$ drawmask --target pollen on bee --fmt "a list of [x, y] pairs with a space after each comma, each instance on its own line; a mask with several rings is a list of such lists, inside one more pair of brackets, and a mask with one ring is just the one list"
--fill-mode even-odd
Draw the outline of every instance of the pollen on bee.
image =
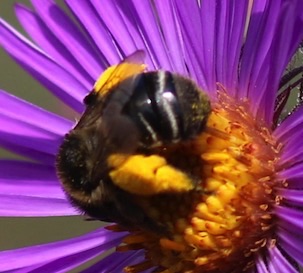
[[[94, 91], [98, 93], [98, 92], [102, 92], [102, 97], [116, 85], [122, 81], [136, 74], [144, 72], [146, 69], [146, 65], [142, 64], [132, 63], [125, 62], [118, 65], [115, 65], [108, 68], [104, 71], [96, 82], [94, 86]], [[119, 66], [119, 76], [113, 76], [114, 73], [118, 74], [117, 69]]]
[[187, 192], [193, 189], [194, 185], [190, 177], [185, 173], [170, 165], [164, 157], [159, 155], [129, 155], [126, 159], [124, 155], [114, 154], [108, 158], [108, 165], [114, 169], [109, 173], [112, 180], [116, 185], [130, 193], [142, 195], [151, 195], [163, 193], [180, 192]]

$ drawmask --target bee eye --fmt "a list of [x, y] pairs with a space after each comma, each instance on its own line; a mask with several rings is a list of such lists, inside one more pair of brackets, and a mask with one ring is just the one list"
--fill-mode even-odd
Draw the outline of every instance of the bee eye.
[[84, 99], [83, 101], [86, 106], [92, 105], [91, 104], [95, 101], [96, 101], [97, 94], [94, 92], [90, 92]]

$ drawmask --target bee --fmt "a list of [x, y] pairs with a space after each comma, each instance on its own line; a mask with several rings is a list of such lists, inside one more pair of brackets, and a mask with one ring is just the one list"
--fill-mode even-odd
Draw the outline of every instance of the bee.
[[144, 211], [135, 201], [134, 195], [114, 184], [109, 174], [110, 168], [107, 163], [108, 157], [115, 153], [130, 155], [139, 151], [149, 151], [157, 147], [174, 144], [194, 138], [203, 130], [211, 109], [209, 100], [206, 94], [202, 92], [191, 79], [163, 70], [147, 72], [143, 61], [144, 57], [144, 51], [137, 51], [119, 64], [106, 70], [97, 81], [93, 89], [84, 99], [86, 109], [73, 129], [65, 135], [56, 158], [56, 166], [58, 175], [67, 196], [73, 205], [92, 218], [108, 222], [114, 222], [127, 227], [140, 227], [147, 230], [158, 231], [163, 230], [162, 225], [149, 218]]

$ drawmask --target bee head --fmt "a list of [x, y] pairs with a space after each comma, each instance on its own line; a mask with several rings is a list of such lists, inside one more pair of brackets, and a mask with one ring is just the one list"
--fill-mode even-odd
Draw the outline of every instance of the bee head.
[[71, 192], [71, 191], [88, 193], [94, 190], [98, 186], [98, 182], [94, 184], [90, 179], [89, 170], [89, 147], [87, 142], [82, 140], [84, 139], [75, 133], [71, 132], [66, 135], [58, 153], [56, 160], [57, 173], [61, 181], [66, 192]]

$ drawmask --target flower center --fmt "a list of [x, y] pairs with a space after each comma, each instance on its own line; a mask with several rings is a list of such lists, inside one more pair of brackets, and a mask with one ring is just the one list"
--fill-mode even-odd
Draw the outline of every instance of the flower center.
[[249, 114], [248, 102], [237, 103], [223, 92], [219, 92], [217, 103], [213, 103], [213, 109], [208, 121], [206, 130], [197, 138], [176, 148], [166, 149], [158, 153], [176, 166], [186, 171], [190, 170], [191, 174], [200, 176], [199, 183], [195, 189], [182, 194], [160, 195], [138, 199], [140, 204], [151, 218], [165, 224], [171, 235], [167, 237], [139, 230], [131, 232], [124, 240], [123, 244], [117, 248], [121, 251], [139, 249], [145, 249], [145, 261], [139, 264], [126, 267], [124, 271], [134, 273], [143, 271], [151, 267], [156, 267], [158, 272], [243, 272], [253, 266], [254, 254], [266, 245], [271, 243], [275, 220], [271, 210], [275, 200], [275, 194], [273, 188], [275, 181], [275, 166], [281, 148], [271, 136], [269, 129]]

